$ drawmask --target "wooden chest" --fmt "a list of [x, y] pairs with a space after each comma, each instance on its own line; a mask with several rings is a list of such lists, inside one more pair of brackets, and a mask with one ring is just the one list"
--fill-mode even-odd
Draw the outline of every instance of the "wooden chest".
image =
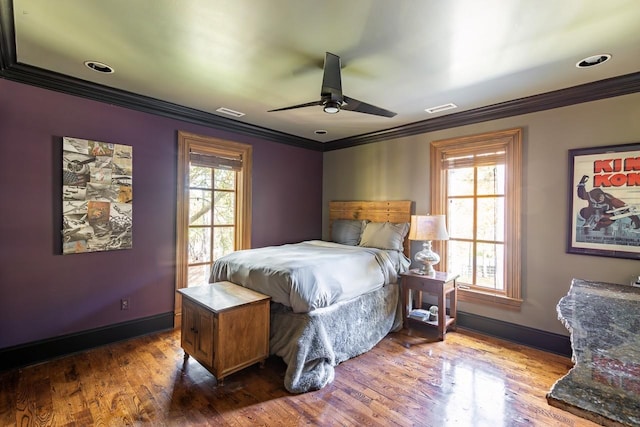
[[185, 360], [190, 355], [210, 371], [222, 386], [224, 377], [260, 361], [262, 365], [269, 354], [270, 297], [229, 282], [219, 282], [177, 290], [183, 297], [182, 308], [181, 345], [185, 352]]

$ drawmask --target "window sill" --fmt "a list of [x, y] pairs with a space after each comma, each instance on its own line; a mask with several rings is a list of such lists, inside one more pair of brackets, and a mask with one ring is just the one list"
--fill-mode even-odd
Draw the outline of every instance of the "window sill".
[[476, 303], [510, 310], [519, 311], [523, 302], [523, 300], [495, 294], [473, 290], [470, 289], [458, 288], [458, 300], [460, 301]]

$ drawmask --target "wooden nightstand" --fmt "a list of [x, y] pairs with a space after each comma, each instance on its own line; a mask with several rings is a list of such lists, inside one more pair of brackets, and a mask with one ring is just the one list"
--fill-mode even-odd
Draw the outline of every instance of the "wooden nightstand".
[[230, 282], [219, 282], [177, 290], [183, 296], [182, 307], [181, 344], [185, 352], [185, 360], [191, 355], [215, 376], [220, 386], [225, 376], [258, 362], [263, 364], [269, 354], [270, 297]]
[[[457, 306], [457, 288], [456, 284], [457, 274], [442, 272], [436, 272], [435, 276], [422, 275], [409, 271], [400, 275], [402, 279], [401, 284], [403, 319], [403, 327], [409, 330], [411, 321], [420, 322], [438, 328], [438, 338], [443, 341], [448, 329], [455, 330], [456, 326]], [[413, 317], [409, 317], [413, 309], [413, 298], [410, 297], [411, 290], [416, 291], [416, 304], [418, 309], [422, 308], [422, 293], [426, 292], [437, 296], [438, 318], [435, 320], [420, 320]], [[450, 300], [449, 309], [449, 314], [446, 310], [446, 299], [448, 295]]]

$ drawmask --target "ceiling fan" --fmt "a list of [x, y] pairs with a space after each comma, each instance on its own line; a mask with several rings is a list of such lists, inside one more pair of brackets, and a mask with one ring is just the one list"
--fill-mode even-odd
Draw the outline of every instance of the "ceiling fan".
[[323, 106], [324, 112], [331, 114], [337, 113], [341, 110], [345, 110], [386, 117], [394, 117], [397, 113], [348, 97], [342, 93], [341, 78], [341, 64], [340, 57], [332, 53], [326, 52], [323, 70], [323, 79], [321, 91], [320, 100], [287, 107], [277, 109], [269, 110], [271, 112], [287, 110], [319, 105]]

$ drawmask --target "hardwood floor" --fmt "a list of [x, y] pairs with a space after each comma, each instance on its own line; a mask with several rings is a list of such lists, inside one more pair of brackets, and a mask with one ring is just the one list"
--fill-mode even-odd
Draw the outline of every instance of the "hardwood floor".
[[180, 426], [203, 425], [226, 426], [288, 426], [309, 425], [332, 426], [491, 426], [591, 426], [595, 424], [547, 404], [545, 396], [555, 381], [567, 373], [571, 366], [570, 359], [461, 330], [448, 334], [444, 343], [424, 334], [392, 333], [369, 352], [338, 365], [334, 382], [322, 390], [293, 396], [283, 388], [285, 365], [278, 357], [269, 358], [264, 369], [253, 366], [225, 378], [224, 386], [217, 387], [215, 378], [192, 358], [184, 362], [178, 331], [169, 331], [118, 343], [26, 368], [0, 373], [0, 426], [7, 426], [121, 426], [125, 425]]

